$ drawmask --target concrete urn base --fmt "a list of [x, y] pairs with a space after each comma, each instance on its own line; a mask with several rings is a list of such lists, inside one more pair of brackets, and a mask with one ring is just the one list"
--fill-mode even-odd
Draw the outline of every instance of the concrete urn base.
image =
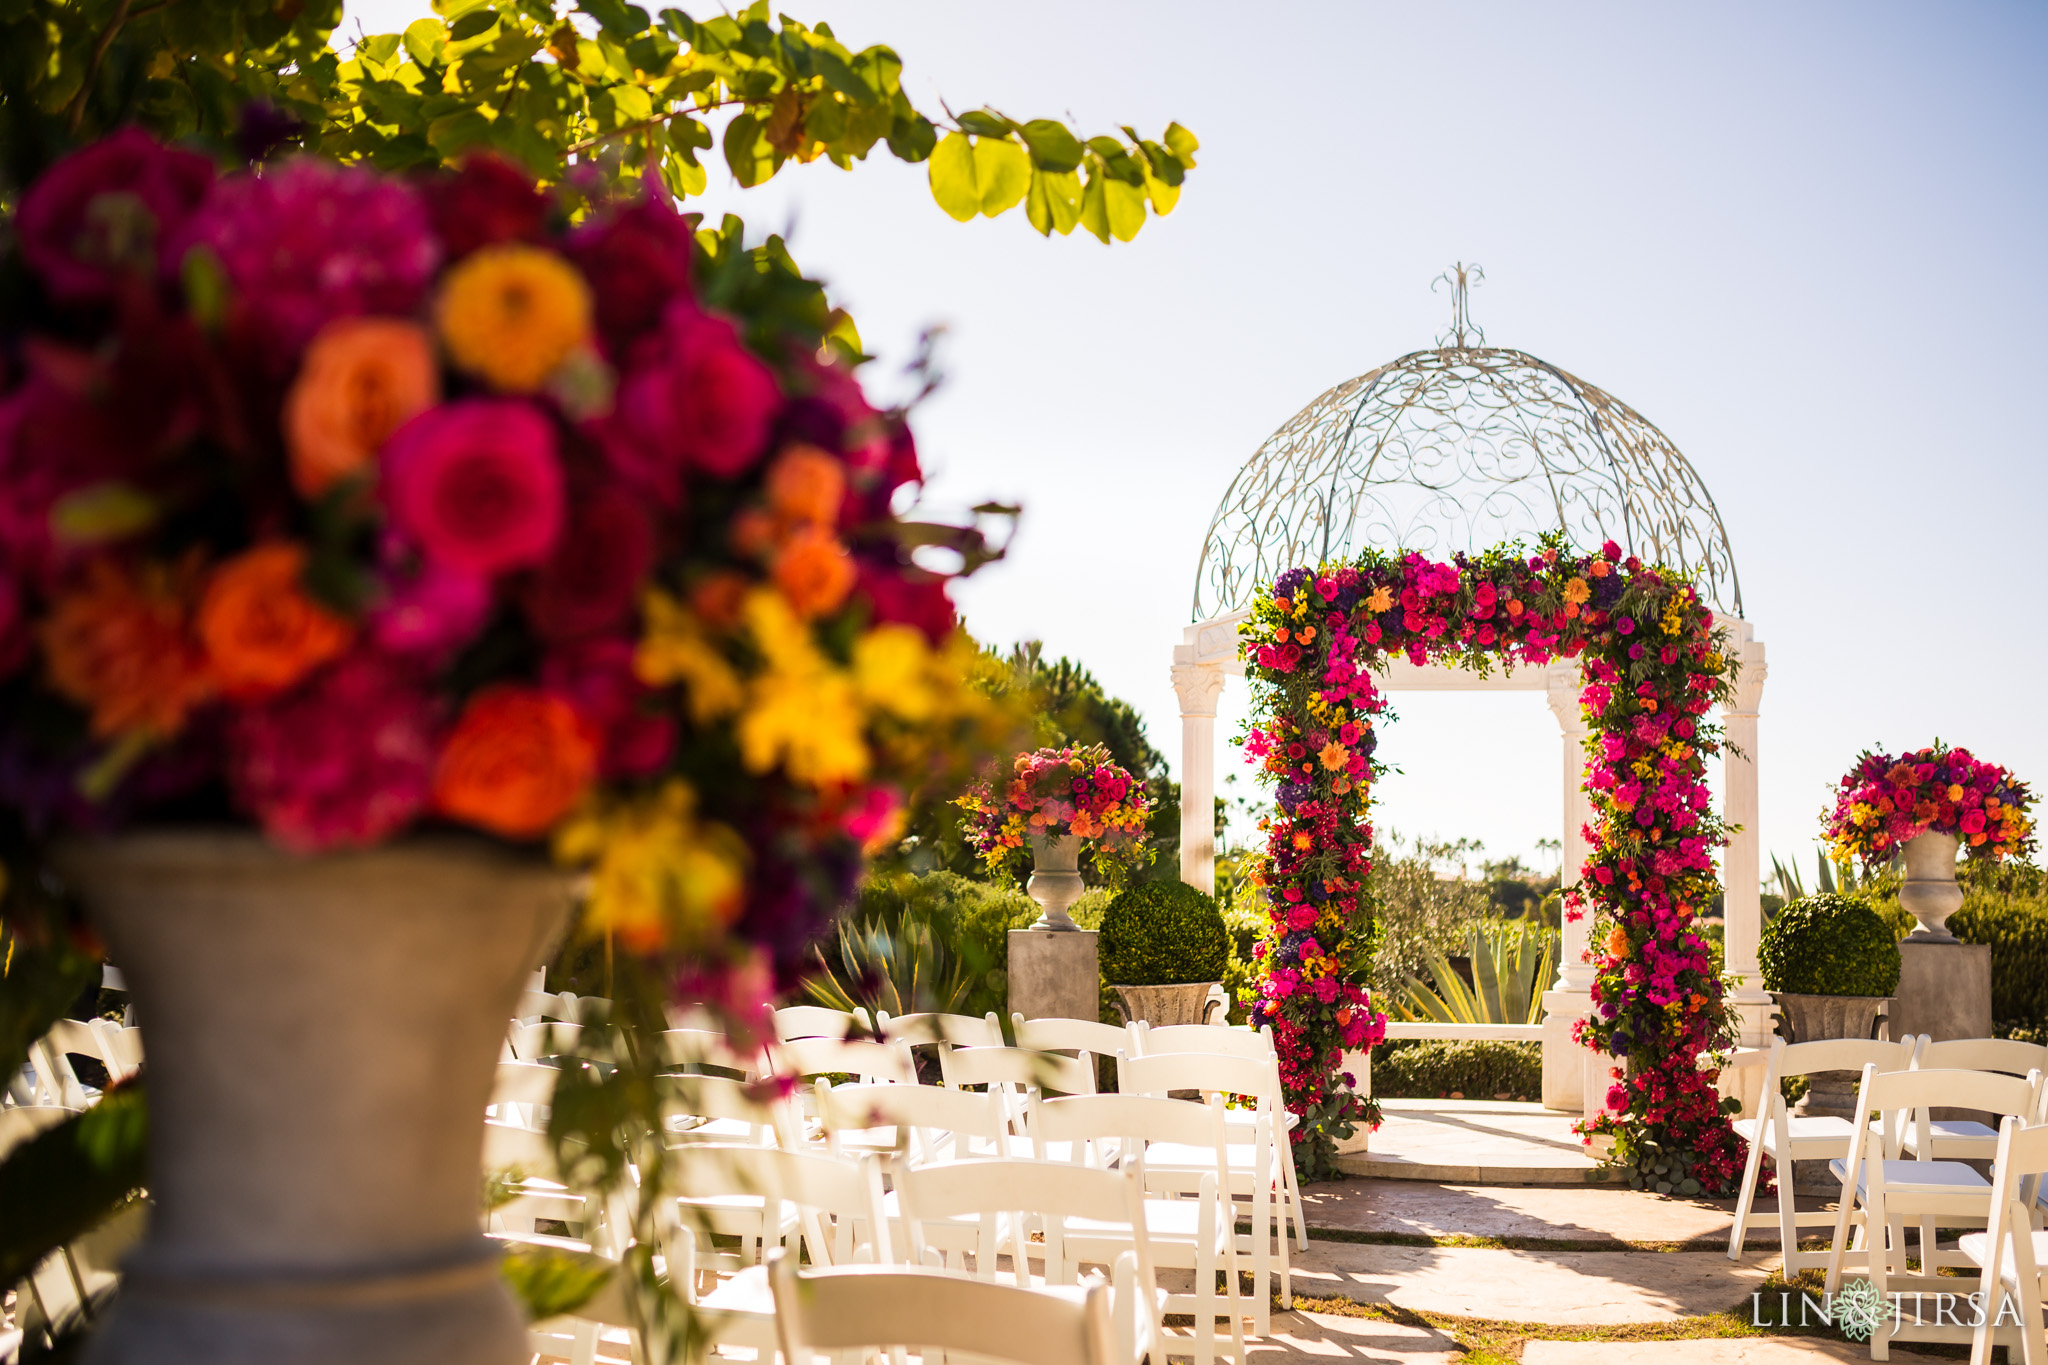
[[[1790, 1044], [1829, 1039], [1868, 1039], [1876, 1036], [1878, 1015], [1888, 1005], [1890, 997], [1828, 996], [1773, 991], [1771, 995], [1779, 1007], [1783, 1029]], [[1846, 1117], [1854, 1111], [1859, 1075], [1845, 1071], [1812, 1073], [1809, 1092], [1794, 1112], [1802, 1114]]]
[[251, 832], [161, 832], [60, 845], [53, 860], [101, 931], [135, 1001], [147, 1055], [151, 1215], [145, 1240], [126, 1261], [124, 1287], [84, 1353], [87, 1365], [428, 1365], [514, 1365], [528, 1358], [522, 1314], [498, 1274], [498, 1252], [478, 1231], [483, 1122], [506, 1025], [526, 980], [556, 942], [569, 912], [568, 880], [539, 861], [475, 838], [414, 839], [376, 850], [301, 857], [280, 852]]
[[1139, 986], [1112, 985], [1126, 1022], [1141, 1020], [1155, 1027], [1221, 1023], [1228, 1012], [1228, 1000], [1219, 981], [1180, 984]]

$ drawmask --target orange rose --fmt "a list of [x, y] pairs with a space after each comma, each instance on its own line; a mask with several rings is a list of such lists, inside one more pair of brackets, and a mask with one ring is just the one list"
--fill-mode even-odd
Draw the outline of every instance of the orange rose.
[[745, 597], [751, 585], [745, 576], [730, 570], [718, 570], [698, 583], [691, 589], [691, 606], [694, 612], [707, 623], [718, 629], [729, 630], [738, 623]]
[[431, 339], [424, 329], [409, 321], [380, 317], [346, 317], [328, 323], [309, 345], [298, 378], [287, 397], [282, 418], [294, 485], [302, 496], [315, 499], [336, 481], [370, 467], [385, 439], [407, 420], [439, 401], [438, 376]]
[[785, 543], [773, 566], [773, 579], [798, 615], [809, 619], [839, 607], [853, 587], [857, 573], [850, 557], [832, 534], [814, 526], [800, 530]]
[[196, 558], [174, 567], [154, 563], [133, 568], [103, 558], [88, 565], [82, 583], [57, 598], [41, 634], [53, 689], [90, 711], [92, 734], [101, 738], [138, 731], [164, 737], [177, 733], [189, 711], [212, 695], [213, 685], [204, 654], [190, 634], [191, 607], [200, 577]]
[[314, 669], [346, 651], [355, 635], [351, 624], [314, 601], [301, 587], [307, 555], [302, 545], [273, 542], [253, 548], [220, 567], [209, 582], [198, 612], [197, 629], [220, 687], [235, 697], [262, 697], [290, 688]]
[[779, 519], [787, 523], [833, 526], [837, 522], [846, 482], [841, 462], [813, 445], [794, 445], [783, 452], [770, 467], [766, 477], [766, 489], [771, 507]]
[[440, 757], [435, 776], [435, 804], [443, 814], [509, 838], [532, 838], [543, 834], [574, 806], [595, 779], [597, 744], [573, 708], [564, 699], [529, 687], [499, 684], [471, 697]]

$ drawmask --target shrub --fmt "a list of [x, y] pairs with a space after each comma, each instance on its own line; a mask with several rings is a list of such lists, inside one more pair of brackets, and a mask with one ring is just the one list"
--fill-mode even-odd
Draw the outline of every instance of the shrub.
[[1101, 969], [1105, 982], [1117, 985], [1160, 985], [1222, 980], [1229, 958], [1229, 934], [1214, 898], [1183, 882], [1148, 882], [1121, 891], [1105, 909], [1099, 939]]
[[1779, 911], [1764, 929], [1758, 951], [1764, 988], [1787, 993], [1838, 996], [1890, 996], [1896, 989], [1900, 973], [1900, 956], [1895, 935], [1885, 922], [1866, 902], [1838, 894], [1823, 893], [1792, 902]]
[[1007, 930], [1027, 927], [1039, 913], [1037, 905], [1014, 886], [978, 882], [949, 872], [922, 875], [877, 875], [864, 884], [855, 903], [841, 919], [836, 938], [821, 945], [806, 989], [812, 1000], [841, 1009], [859, 1005], [896, 1014], [932, 1010], [980, 1015], [988, 1011], [1007, 1012]]
[[1966, 942], [1988, 944], [1992, 951], [1992, 1018], [2009, 1026], [2037, 1030], [2048, 1024], [2048, 897], [2006, 897], [1974, 890], [1966, 893], [1964, 904], [1947, 921], [1949, 929]]
[[1379, 1044], [1372, 1053], [1372, 1091], [1376, 1098], [1440, 1098], [1456, 1094], [1473, 1099], [1492, 1099], [1498, 1096], [1532, 1100], [1540, 1096], [1542, 1083], [1541, 1046], [1536, 1043], [1404, 1040]]

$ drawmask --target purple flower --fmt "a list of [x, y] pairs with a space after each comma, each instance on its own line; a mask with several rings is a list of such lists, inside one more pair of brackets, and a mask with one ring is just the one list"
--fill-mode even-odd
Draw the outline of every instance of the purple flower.
[[245, 174], [223, 181], [190, 224], [170, 265], [177, 265], [191, 248], [206, 247], [218, 257], [258, 343], [269, 349], [280, 369], [288, 366], [320, 327], [334, 317], [372, 313], [409, 314], [418, 307], [441, 254], [424, 206], [412, 187], [364, 168], [344, 167], [312, 158], [296, 158], [261, 175]]
[[22, 253], [55, 298], [69, 302], [91, 302], [111, 297], [123, 276], [155, 277], [161, 248], [178, 234], [213, 184], [213, 167], [203, 156], [164, 147], [140, 129], [125, 128], [59, 161], [23, 194], [16, 222]]

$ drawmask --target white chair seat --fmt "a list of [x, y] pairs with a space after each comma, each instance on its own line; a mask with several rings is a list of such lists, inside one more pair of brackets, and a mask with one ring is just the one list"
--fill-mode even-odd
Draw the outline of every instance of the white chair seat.
[[766, 1265], [747, 1266], [731, 1276], [722, 1279], [714, 1290], [697, 1298], [697, 1307], [718, 1312], [772, 1315], [774, 1310], [772, 1293]]
[[[1144, 1204], [1147, 1234], [1151, 1238], [1192, 1244], [1199, 1234], [1202, 1206], [1199, 1200], [1161, 1200], [1147, 1199]], [[1066, 1235], [1084, 1240], [1097, 1236], [1127, 1240], [1131, 1234], [1130, 1223], [1116, 1220], [1100, 1220], [1076, 1217], [1066, 1220]], [[1232, 1231], [1216, 1218], [1219, 1253], [1223, 1246], [1223, 1238]]]
[[[1983, 1267], [1988, 1259], [1988, 1232], [1973, 1232], [1962, 1235], [1958, 1241], [1958, 1248], [1973, 1264]], [[2015, 1285], [2018, 1277], [2012, 1247], [2008, 1243], [1999, 1272], [2001, 1282]], [[2033, 1254], [2037, 1265], [2048, 1264], [2048, 1232], [2037, 1231], [2032, 1234]]]
[[[1973, 1168], [1962, 1162], [1946, 1161], [1887, 1160], [1882, 1163], [1885, 1185], [1889, 1192], [1948, 1191], [1975, 1189], [1990, 1190], [1989, 1182]], [[1830, 1173], [1839, 1181], [1846, 1173], [1846, 1164], [1840, 1157], [1829, 1162]], [[1861, 1198], [1867, 1191], [1866, 1165], [1858, 1170], [1857, 1193]]]
[[[1824, 1148], [1828, 1151], [1842, 1151], [1854, 1131], [1852, 1124], [1845, 1118], [1834, 1116], [1794, 1116], [1789, 1119], [1790, 1143], [1794, 1153], [1793, 1159], [1806, 1159], [1809, 1149]], [[1754, 1118], [1736, 1120], [1732, 1126], [1745, 1141], [1755, 1141], [1760, 1128], [1764, 1151], [1777, 1155], [1777, 1135], [1770, 1123]], [[1813, 1155], [1825, 1155], [1820, 1151], [1813, 1151]]]

